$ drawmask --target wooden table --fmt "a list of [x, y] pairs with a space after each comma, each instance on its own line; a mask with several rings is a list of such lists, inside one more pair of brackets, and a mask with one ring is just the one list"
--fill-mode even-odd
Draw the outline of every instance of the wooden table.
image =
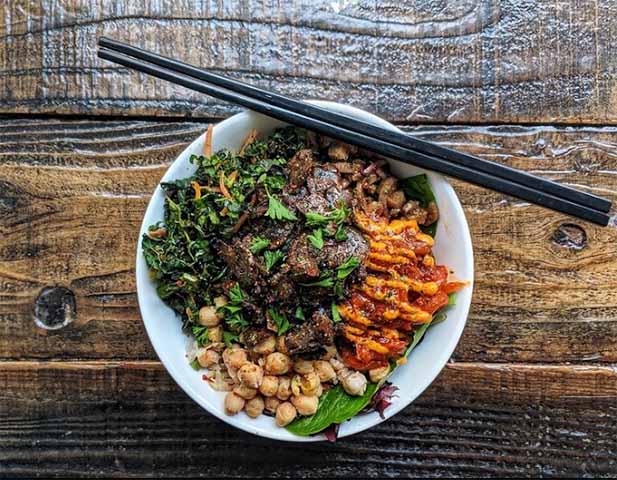
[[617, 475], [617, 229], [599, 227], [455, 181], [471, 227], [477, 271], [473, 305], [465, 333], [449, 365], [421, 398], [393, 419], [369, 431], [333, 444], [292, 445], [263, 440], [233, 429], [200, 409], [174, 384], [157, 359], [145, 335], [136, 302], [134, 266], [138, 227], [151, 193], [168, 165], [209, 123], [237, 112], [236, 108], [96, 59], [96, 38], [106, 34], [298, 97], [322, 98], [348, 103], [381, 115], [414, 134], [617, 200], [617, 22], [617, 4], [608, 0], [557, 1], [483, 0], [436, 1], [250, 0], [149, 2], [139, 0], [92, 2], [76, 0], [0, 1], [0, 244], [0, 475], [233, 476], [317, 477], [400, 476], [588, 476]]

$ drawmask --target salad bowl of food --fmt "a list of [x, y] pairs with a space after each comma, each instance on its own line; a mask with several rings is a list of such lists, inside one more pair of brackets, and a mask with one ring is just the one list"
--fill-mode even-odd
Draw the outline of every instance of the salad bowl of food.
[[[137, 251], [136, 277], [140, 310], [149, 338], [166, 369], [185, 392], [210, 413], [234, 426], [260, 436], [289, 441], [315, 441], [350, 435], [374, 426], [407, 406], [433, 381], [449, 359], [463, 331], [472, 297], [473, 255], [468, 226], [456, 194], [443, 177], [396, 161], [391, 161], [252, 112], [243, 112], [219, 123], [193, 142], [171, 165], [153, 195], [143, 220]], [[378, 117], [348, 106], [323, 101], [314, 104], [387, 128], [396, 128]]]

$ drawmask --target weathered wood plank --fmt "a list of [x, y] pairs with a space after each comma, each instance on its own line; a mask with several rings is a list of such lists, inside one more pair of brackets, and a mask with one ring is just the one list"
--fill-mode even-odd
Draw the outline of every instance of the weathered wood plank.
[[380, 426], [335, 444], [294, 445], [271, 442], [237, 431], [204, 412], [176, 387], [159, 363], [2, 362], [0, 368], [3, 408], [0, 412], [0, 474], [5, 476], [96, 475], [175, 477], [190, 475], [213, 477], [328, 477], [439, 476], [594, 476], [617, 474], [616, 406], [617, 375], [611, 367], [563, 367], [511, 365], [449, 364], [434, 385], [409, 408]]
[[[60, 359], [83, 358], [151, 359], [155, 357], [144, 334], [137, 309], [133, 273], [136, 234], [149, 196], [168, 165], [186, 144], [204, 130], [206, 124], [188, 123], [5, 120], [0, 127], [0, 331], [0, 358]], [[474, 187], [454, 182], [465, 208], [471, 228], [476, 257], [476, 288], [469, 322], [454, 358], [463, 361], [512, 362], [617, 362], [617, 278], [616, 227], [600, 228]], [[414, 130], [419, 135], [617, 199], [617, 128], [504, 127], [426, 127]], [[57, 330], [43, 328], [32, 319], [38, 298], [38, 319]], [[75, 312], [71, 323], [63, 327], [65, 307]]]
[[350, 103], [398, 121], [429, 122], [571, 122], [614, 123], [617, 118], [616, 85], [613, 73], [617, 60], [611, 49], [617, 38], [616, 7], [612, 2], [582, 1], [578, 2], [499, 0], [463, 0], [451, 2], [381, 1], [336, 2], [307, 0], [288, 2], [253, 0], [146, 2], [131, 0], [120, 4], [81, 0], [33, 2], [10, 0], [0, 4], [0, 18], [6, 19], [0, 27], [0, 112], [28, 112], [224, 116], [235, 108], [142, 75], [130, 73], [96, 58], [96, 39], [103, 34], [122, 39], [298, 97], [322, 98]]

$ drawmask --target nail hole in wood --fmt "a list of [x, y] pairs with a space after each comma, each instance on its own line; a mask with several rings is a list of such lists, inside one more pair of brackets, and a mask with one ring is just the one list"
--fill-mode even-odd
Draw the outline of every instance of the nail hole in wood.
[[572, 250], [579, 251], [587, 246], [587, 235], [584, 229], [576, 224], [564, 223], [557, 228], [553, 234], [551, 240], [558, 246]]
[[40, 293], [35, 303], [34, 310], [34, 318], [35, 322], [39, 327], [52, 330], [59, 329], [73, 322], [76, 316], [76, 306], [74, 293], [70, 290], [64, 287], [45, 287]]

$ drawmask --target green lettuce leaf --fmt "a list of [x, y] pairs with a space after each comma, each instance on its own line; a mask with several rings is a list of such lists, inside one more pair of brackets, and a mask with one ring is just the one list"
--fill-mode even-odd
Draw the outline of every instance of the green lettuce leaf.
[[299, 436], [307, 436], [320, 432], [333, 423], [339, 424], [353, 417], [365, 408], [378, 388], [378, 384], [374, 383], [368, 383], [365, 394], [361, 396], [351, 396], [346, 393], [340, 385], [338, 385], [326, 392], [320, 399], [317, 412], [313, 416], [299, 418], [287, 426], [287, 430]]
[[[430, 183], [426, 174], [420, 174], [400, 181], [400, 184], [408, 199], [417, 200], [424, 209], [432, 202], [436, 202], [436, 199], [431, 187]], [[434, 237], [436, 233], [438, 220], [427, 227], [421, 227], [423, 232]]]

